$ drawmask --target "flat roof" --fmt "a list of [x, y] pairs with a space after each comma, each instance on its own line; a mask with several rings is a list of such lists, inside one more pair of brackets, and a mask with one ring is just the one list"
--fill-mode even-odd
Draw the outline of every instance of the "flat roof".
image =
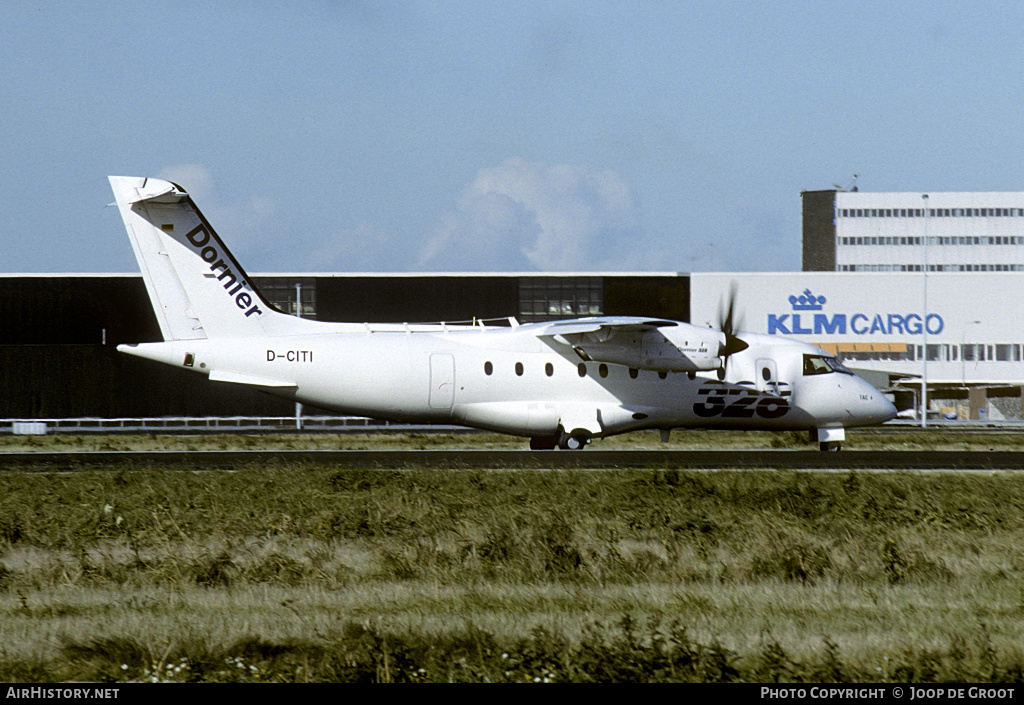
[[854, 190], [841, 189], [831, 188], [833, 189], [803, 190], [800, 194], [811, 193], [834, 193], [838, 195], [847, 195], [851, 196], [864, 195], [911, 195], [919, 197], [924, 194], [933, 195], [949, 195], [953, 194], [960, 195], [1019, 195], [1024, 194], [1024, 191], [944, 191], [936, 190], [932, 191], [925, 189], [917, 191], [876, 191], [858, 188]]
[[[514, 278], [529, 277], [677, 277], [690, 276], [690, 272], [610, 272], [606, 271], [592, 272], [553, 272], [536, 271], [532, 272], [334, 272], [249, 272], [250, 277], [319, 278], [354, 278], [358, 277], [393, 278], [448, 277], [463, 277]], [[0, 278], [111, 278], [142, 277], [140, 273], [0, 273]]]

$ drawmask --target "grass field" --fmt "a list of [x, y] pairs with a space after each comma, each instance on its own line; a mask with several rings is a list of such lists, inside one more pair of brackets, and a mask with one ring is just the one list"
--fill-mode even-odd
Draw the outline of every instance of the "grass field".
[[[127, 464], [90, 471], [0, 474], [0, 680], [366, 681], [1012, 681], [1024, 678], [1024, 477], [1014, 473], [824, 473], [623, 469], [614, 471], [456, 470], [341, 470], [309, 464], [251, 463], [229, 472], [168, 472]], [[348, 436], [172, 437], [140, 436], [1, 438], [0, 450], [219, 447], [418, 447], [501, 444], [503, 437], [425, 434], [400, 437]], [[847, 447], [1016, 448], [1016, 435], [905, 434], [853, 436]], [[802, 438], [764, 434], [675, 434], [673, 447], [689, 447], [803, 444]], [[619, 442], [660, 448], [656, 435]]]

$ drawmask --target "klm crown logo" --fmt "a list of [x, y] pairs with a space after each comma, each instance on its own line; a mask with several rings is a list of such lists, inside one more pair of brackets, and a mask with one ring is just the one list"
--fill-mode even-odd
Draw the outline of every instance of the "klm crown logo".
[[794, 311], [817, 311], [822, 310], [822, 305], [828, 301], [825, 296], [815, 296], [809, 289], [805, 289], [801, 296], [790, 295], [788, 299]]

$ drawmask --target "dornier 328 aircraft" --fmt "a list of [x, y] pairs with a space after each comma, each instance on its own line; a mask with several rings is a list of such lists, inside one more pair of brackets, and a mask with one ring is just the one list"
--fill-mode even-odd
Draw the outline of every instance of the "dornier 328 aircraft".
[[247, 386], [343, 414], [417, 423], [453, 424], [527, 437], [532, 449], [580, 449], [593, 439], [644, 429], [703, 428], [809, 431], [823, 450], [838, 450], [848, 427], [881, 423], [895, 416], [896, 409], [880, 392], [820, 348], [780, 337], [733, 331], [731, 301], [721, 330], [663, 319], [634, 317], [594, 317], [520, 325], [512, 318], [506, 326], [333, 323], [305, 319], [280, 312], [262, 296], [182, 187], [152, 178], [110, 177], [110, 181], [165, 341], [119, 346], [117, 350], [205, 375], [211, 380]]

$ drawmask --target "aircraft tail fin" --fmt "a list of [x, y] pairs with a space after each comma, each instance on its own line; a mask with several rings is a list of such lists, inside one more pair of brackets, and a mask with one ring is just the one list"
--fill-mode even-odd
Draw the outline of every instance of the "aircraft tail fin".
[[243, 269], [185, 191], [176, 184], [152, 178], [110, 176], [109, 180], [141, 270], [164, 340], [275, 335], [303, 332], [311, 322], [280, 312], [262, 296]]

